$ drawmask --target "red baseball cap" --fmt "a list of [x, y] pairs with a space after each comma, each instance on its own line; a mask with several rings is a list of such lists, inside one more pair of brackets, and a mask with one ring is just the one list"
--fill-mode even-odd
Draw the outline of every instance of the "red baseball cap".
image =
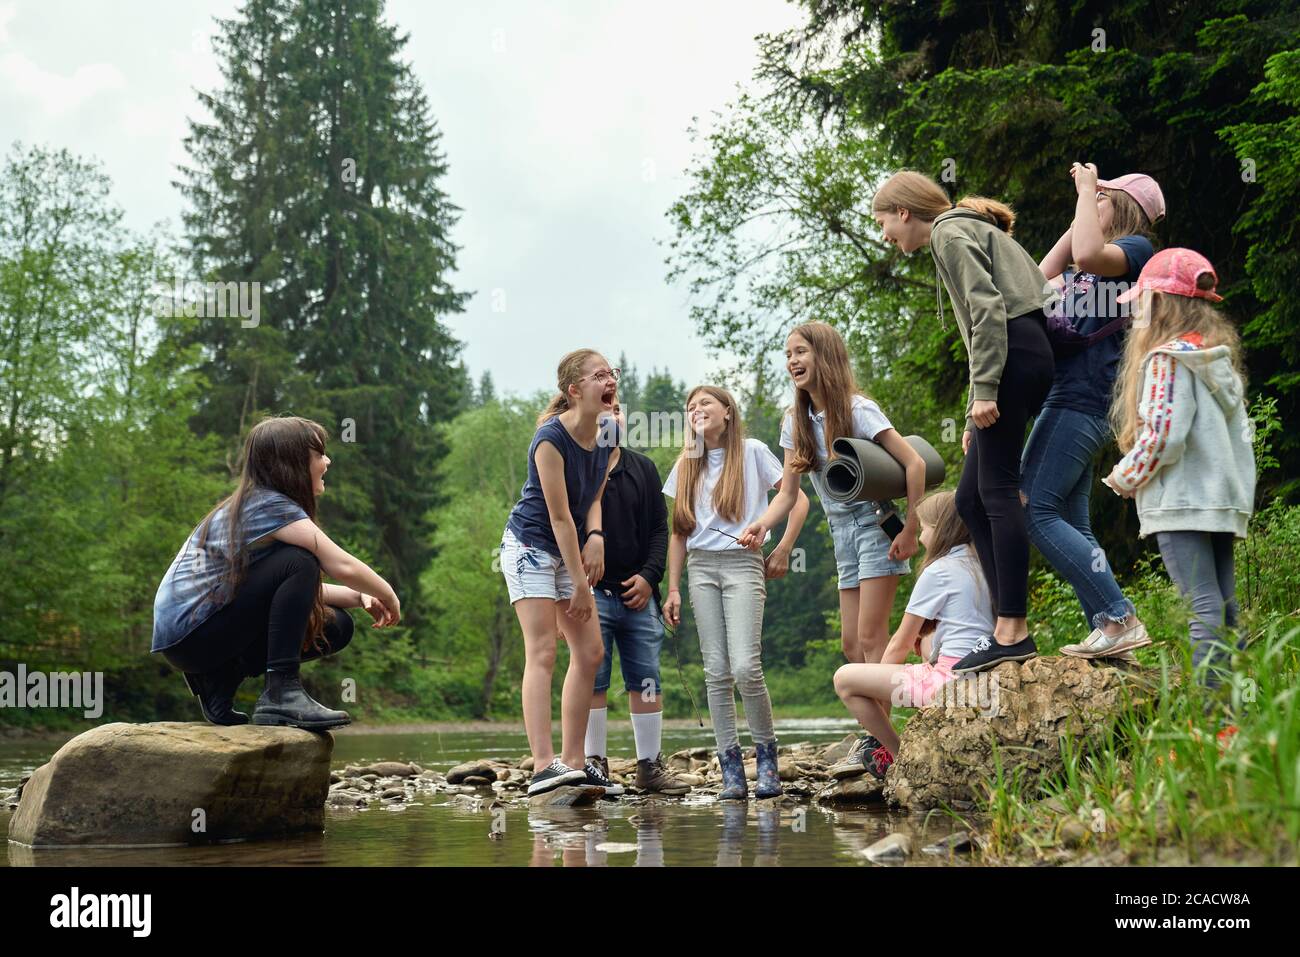
[[1097, 187], [1111, 189], [1124, 192], [1134, 199], [1142, 209], [1152, 224], [1165, 215], [1166, 207], [1163, 194], [1156, 180], [1145, 174], [1133, 173], [1124, 175], [1112, 180], [1098, 180]]
[[1204, 298], [1211, 301], [1219, 301], [1223, 298], [1213, 289], [1200, 289], [1197, 284], [1199, 277], [1208, 272], [1217, 287], [1218, 278], [1209, 260], [1198, 252], [1185, 248], [1174, 247], [1158, 251], [1145, 265], [1133, 287], [1116, 297], [1116, 302], [1128, 302], [1136, 298], [1145, 288], [1175, 295]]

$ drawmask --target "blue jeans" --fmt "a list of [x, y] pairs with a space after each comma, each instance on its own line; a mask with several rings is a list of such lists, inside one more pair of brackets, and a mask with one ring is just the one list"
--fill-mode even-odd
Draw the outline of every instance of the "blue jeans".
[[1027, 521], [1029, 538], [1053, 567], [1072, 586], [1091, 628], [1100, 628], [1105, 621], [1122, 621], [1136, 609], [1124, 596], [1090, 527], [1089, 510], [1094, 458], [1111, 435], [1106, 418], [1064, 408], [1044, 408], [1037, 419], [1025, 447], [1022, 462], [1021, 490], [1027, 499]]
[[645, 609], [635, 611], [627, 607], [618, 593], [597, 588], [594, 593], [605, 652], [594, 682], [594, 692], [608, 691], [611, 681], [613, 646], [617, 645], [625, 688], [628, 692], [644, 693], [652, 688], [655, 696], [661, 693], [659, 662], [664, 632], [659, 616], [659, 607], [652, 595]]

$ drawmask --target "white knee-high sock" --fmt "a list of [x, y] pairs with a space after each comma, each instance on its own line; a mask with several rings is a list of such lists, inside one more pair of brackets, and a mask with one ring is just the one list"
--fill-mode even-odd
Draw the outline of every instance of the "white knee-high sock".
[[662, 712], [631, 713], [634, 736], [637, 760], [649, 760], [655, 758], [662, 749]]
[[591, 757], [605, 757], [607, 752], [607, 708], [593, 708], [589, 712], [585, 741], [585, 755]]

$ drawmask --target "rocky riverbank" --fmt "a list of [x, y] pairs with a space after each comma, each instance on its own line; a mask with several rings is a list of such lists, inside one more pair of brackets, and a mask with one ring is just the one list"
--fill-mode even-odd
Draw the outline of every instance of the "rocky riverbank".
[[[524, 756], [517, 759], [482, 759], [466, 762], [442, 772], [403, 762], [381, 762], [369, 765], [350, 765], [332, 772], [328, 802], [330, 808], [345, 809], [400, 805], [422, 794], [451, 794], [488, 802], [529, 802], [534, 806], [583, 804], [601, 797], [585, 788], [565, 787], [528, 799], [526, 792], [532, 769], [532, 757]], [[787, 803], [814, 801], [833, 804], [880, 803], [883, 799], [883, 782], [866, 774], [840, 782], [832, 780], [828, 768], [846, 755], [857, 735], [852, 734], [826, 747], [804, 742], [778, 747], [778, 768], [785, 792], [782, 800]], [[701, 747], [678, 751], [666, 758], [666, 762], [693, 791], [679, 799], [644, 792], [635, 787], [635, 761], [629, 758], [610, 757], [610, 777], [626, 789], [622, 801], [667, 800], [695, 802], [711, 799], [722, 789], [722, 778], [716, 755], [711, 748]], [[746, 773], [751, 782], [757, 778], [753, 749], [744, 752]]]

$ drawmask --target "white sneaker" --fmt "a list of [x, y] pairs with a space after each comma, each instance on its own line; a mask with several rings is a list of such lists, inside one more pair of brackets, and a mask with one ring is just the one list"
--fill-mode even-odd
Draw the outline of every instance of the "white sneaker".
[[1140, 623], [1114, 635], [1108, 636], [1100, 629], [1094, 629], [1083, 643], [1062, 646], [1060, 653], [1081, 658], [1120, 657], [1123, 653], [1152, 644], [1151, 640], [1144, 625]]

